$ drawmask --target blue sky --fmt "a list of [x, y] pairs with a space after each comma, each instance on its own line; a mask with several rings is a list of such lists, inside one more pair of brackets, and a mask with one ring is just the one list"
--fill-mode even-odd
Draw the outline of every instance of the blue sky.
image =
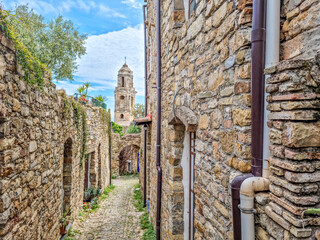
[[77, 91], [75, 90], [85, 82], [89, 82], [93, 85], [87, 94], [94, 96], [101, 94], [108, 98], [107, 103], [113, 115], [114, 109], [114, 89], [116, 85], [117, 75], [118, 71], [124, 63], [124, 58], [127, 57], [127, 63], [134, 73], [134, 86], [137, 92], [136, 99], [136, 103], [144, 103], [144, 59], [142, 6], [144, 0], [72, 0], [2, 0], [1, 2], [5, 9], [13, 9], [16, 5], [27, 4], [36, 12], [42, 15], [49, 20], [61, 14], [64, 18], [72, 20], [74, 24], [78, 28], [80, 32], [88, 34], [88, 39], [86, 42], [87, 54], [77, 61], [79, 66], [73, 82], [65, 81], [55, 82], [58, 90], [62, 88], [66, 90], [67, 94], [71, 95]]

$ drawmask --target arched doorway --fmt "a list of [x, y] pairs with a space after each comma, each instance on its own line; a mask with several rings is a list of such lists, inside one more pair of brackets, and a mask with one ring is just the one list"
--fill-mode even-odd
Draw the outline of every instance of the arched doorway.
[[95, 152], [91, 152], [86, 155], [85, 169], [84, 184], [84, 190], [86, 190], [91, 187], [96, 188], [97, 186], [96, 172], [95, 169], [96, 156]]
[[180, 238], [183, 236], [183, 239], [193, 239], [194, 231], [194, 195], [193, 191], [194, 175], [195, 153], [195, 147], [197, 124], [197, 119], [194, 113], [189, 109], [185, 107], [177, 107], [175, 112], [177, 116], [171, 116], [170, 127], [170, 131], [173, 135], [170, 141], [172, 148], [168, 156], [170, 158], [175, 160], [170, 162], [168, 167], [178, 174], [174, 174], [172, 178], [174, 183], [168, 198], [168, 205], [173, 207], [170, 213], [169, 225], [177, 227], [171, 229], [171, 234]]
[[119, 155], [119, 174], [121, 175], [126, 174], [133, 173], [137, 172], [137, 161], [138, 153], [140, 148], [136, 145], [130, 145], [125, 147], [124, 147], [121, 151]]
[[65, 143], [64, 146], [64, 152], [63, 171], [63, 176], [62, 183], [63, 189], [62, 196], [63, 202], [62, 207], [62, 211], [63, 213], [69, 209], [70, 207], [71, 200], [72, 172], [72, 139], [68, 138]]

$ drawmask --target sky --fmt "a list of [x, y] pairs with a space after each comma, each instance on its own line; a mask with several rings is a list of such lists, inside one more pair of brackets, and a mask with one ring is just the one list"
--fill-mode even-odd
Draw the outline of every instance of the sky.
[[74, 81], [54, 81], [58, 89], [65, 89], [68, 95], [73, 95], [78, 87], [89, 81], [92, 85], [87, 94], [93, 97], [102, 94], [108, 98], [106, 102], [111, 111], [113, 119], [114, 109], [114, 90], [117, 80], [117, 73], [124, 63], [126, 56], [126, 61], [128, 65], [134, 73], [134, 86], [137, 92], [136, 99], [136, 103], [144, 103], [144, 50], [142, 5], [145, 0], [56, 0], [2, 0], [1, 5], [8, 10], [13, 10], [16, 5], [27, 4], [37, 13], [42, 15], [48, 21], [60, 14], [66, 19], [70, 19], [81, 33], [85, 33], [89, 36], [86, 42], [86, 54], [77, 60], [78, 70], [75, 74]]

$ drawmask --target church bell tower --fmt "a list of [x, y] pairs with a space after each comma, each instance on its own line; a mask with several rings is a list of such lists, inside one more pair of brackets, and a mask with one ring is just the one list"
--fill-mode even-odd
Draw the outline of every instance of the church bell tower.
[[133, 116], [133, 112], [135, 101], [135, 96], [136, 92], [133, 86], [133, 73], [130, 69], [126, 63], [125, 63], [118, 72], [118, 77], [117, 86], [115, 89], [115, 106], [114, 121], [121, 126], [126, 127], [130, 125], [134, 118]]

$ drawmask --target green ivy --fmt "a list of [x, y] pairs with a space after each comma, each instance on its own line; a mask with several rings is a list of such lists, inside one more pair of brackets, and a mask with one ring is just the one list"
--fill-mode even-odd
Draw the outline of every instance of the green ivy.
[[17, 62], [19, 63], [24, 71], [24, 79], [27, 83], [38, 85], [39, 87], [43, 87], [44, 80], [45, 74], [47, 70], [47, 66], [39, 61], [38, 59], [32, 56], [32, 55], [18, 39], [13, 27], [9, 24], [8, 19], [9, 15], [14, 16], [9, 12], [4, 10], [0, 10], [0, 29], [4, 34], [5, 36], [13, 41], [16, 51]]
[[74, 119], [79, 136], [82, 132], [82, 142], [81, 151], [80, 162], [80, 166], [83, 167], [83, 163], [86, 156], [87, 146], [87, 135], [88, 137], [87, 128], [87, 121], [86, 108], [76, 101], [71, 98], [66, 98], [64, 101], [64, 108], [63, 112], [65, 120], [66, 119], [71, 119], [71, 112], [73, 109], [74, 115]]

